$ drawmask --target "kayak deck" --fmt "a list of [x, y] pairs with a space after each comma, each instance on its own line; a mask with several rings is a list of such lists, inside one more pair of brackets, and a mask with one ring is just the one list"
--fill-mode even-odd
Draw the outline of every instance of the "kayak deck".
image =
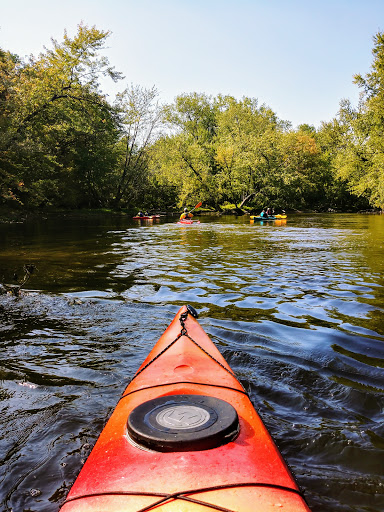
[[[153, 510], [168, 512], [202, 512], [212, 510], [236, 512], [274, 512], [278, 509], [287, 512], [309, 511], [294, 479], [266, 428], [253, 407], [247, 394], [227, 363], [194, 317], [183, 306], [141, 366], [121, 398], [73, 486], [62, 508], [62, 512], [141, 512]], [[186, 394], [196, 404], [203, 404], [206, 398], [225, 402], [234, 409], [240, 430], [224, 435], [216, 447], [205, 449], [195, 448], [191, 451], [187, 442], [179, 451], [164, 451], [162, 446], [149, 448], [134, 441], [128, 432], [131, 419], [142, 406], [153, 401], [170, 402], [174, 408], [177, 400], [185, 401]], [[214, 427], [223, 420], [222, 411], [213, 411], [212, 416], [195, 429], [198, 434]], [[151, 421], [149, 413], [143, 416], [145, 430]], [[173, 428], [159, 427], [166, 436], [173, 433]], [[181, 426], [178, 431], [191, 433], [192, 428]], [[161, 411], [155, 415], [161, 424], [163, 416]], [[186, 420], [184, 409], [178, 420]], [[211, 422], [217, 412], [217, 420]], [[202, 409], [213, 409], [202, 405]]]

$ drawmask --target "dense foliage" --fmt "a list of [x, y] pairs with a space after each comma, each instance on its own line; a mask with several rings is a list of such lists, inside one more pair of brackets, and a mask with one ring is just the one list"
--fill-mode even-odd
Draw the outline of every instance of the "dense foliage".
[[365, 77], [356, 74], [355, 83], [363, 90], [356, 110], [348, 101], [342, 101], [337, 116], [317, 129], [307, 124], [293, 130], [289, 122], [280, 120], [273, 111], [253, 98], [237, 99], [231, 96], [210, 97], [204, 94], [192, 93], [178, 96], [172, 105], [160, 106], [157, 90], [130, 85], [111, 104], [100, 89], [100, 78], [123, 79], [103, 55], [103, 47], [110, 33], [80, 25], [72, 40], [65, 32], [62, 43], [52, 40], [52, 48], [25, 61], [8, 51], [0, 49], [0, 203], [25, 209], [46, 207], [93, 208], [97, 207], [163, 209], [202, 202], [205, 206], [220, 210], [228, 204], [240, 210], [246, 207], [256, 209], [266, 205], [287, 209], [345, 210], [372, 207], [383, 208], [384, 200], [384, 34], [378, 33], [374, 39], [372, 72]]

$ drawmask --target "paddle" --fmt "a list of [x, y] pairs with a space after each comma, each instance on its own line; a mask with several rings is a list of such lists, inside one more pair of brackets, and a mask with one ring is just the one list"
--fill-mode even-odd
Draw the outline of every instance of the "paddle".
[[202, 202], [200, 202], [188, 213], [190, 213], [196, 209], [200, 208], [202, 206]]

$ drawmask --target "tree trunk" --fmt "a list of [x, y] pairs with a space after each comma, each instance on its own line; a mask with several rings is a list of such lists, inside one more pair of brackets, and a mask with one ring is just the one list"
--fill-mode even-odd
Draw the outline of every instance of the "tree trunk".
[[256, 193], [254, 192], [245, 197], [241, 203], [238, 207], [241, 211], [241, 209], [242, 207], [254, 197]]

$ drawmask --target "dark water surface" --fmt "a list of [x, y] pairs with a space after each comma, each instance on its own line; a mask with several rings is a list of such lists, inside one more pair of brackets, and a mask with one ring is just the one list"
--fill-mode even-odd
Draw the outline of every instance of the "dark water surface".
[[290, 216], [286, 223], [251, 224], [248, 218], [222, 217], [202, 217], [200, 225], [180, 226], [171, 218], [151, 225], [117, 217], [66, 218], [0, 225], [0, 280], [11, 281], [14, 269], [22, 273], [23, 263], [34, 263], [38, 269], [20, 298], [0, 295], [0, 324], [1, 350], [0, 511], [56, 512], [127, 383], [182, 304], [190, 303], [199, 311], [202, 325], [241, 380], [302, 487], [313, 512], [384, 512], [384, 216], [336, 215]]

